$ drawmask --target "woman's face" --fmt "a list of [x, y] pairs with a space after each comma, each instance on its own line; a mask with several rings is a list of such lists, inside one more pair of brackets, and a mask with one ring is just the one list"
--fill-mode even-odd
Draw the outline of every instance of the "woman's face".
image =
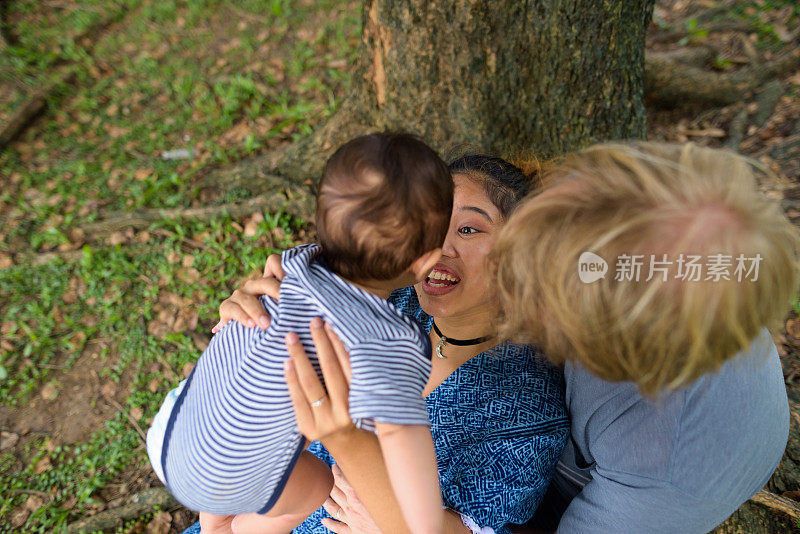
[[499, 300], [490, 275], [487, 271], [487, 259], [498, 234], [505, 221], [499, 211], [486, 195], [483, 185], [461, 174], [455, 174], [453, 212], [448, 232], [443, 247], [443, 256], [427, 278], [415, 286], [421, 307], [426, 313], [435, 317], [454, 317], [462, 315], [468, 316], [478, 313], [493, 313], [499, 309]]

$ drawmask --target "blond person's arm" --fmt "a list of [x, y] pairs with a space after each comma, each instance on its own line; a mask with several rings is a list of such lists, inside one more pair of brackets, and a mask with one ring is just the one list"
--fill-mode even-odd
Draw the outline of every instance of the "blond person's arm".
[[401, 425], [377, 422], [376, 429], [391, 485], [407, 523], [414, 533], [443, 533], [444, 517], [434, 446], [429, 427], [420, 425]]
[[[350, 419], [348, 402], [350, 367], [348, 354], [341, 342], [330, 329], [322, 328], [322, 322], [315, 318], [310, 328], [325, 383], [320, 382], [295, 334], [287, 335], [287, 347], [291, 358], [286, 367], [286, 380], [291, 395], [300, 432], [310, 440], [320, 440], [337, 462], [360, 501], [381, 531], [388, 534], [404, 534], [409, 532], [391, 485], [377, 436], [373, 433], [356, 428]], [[469, 532], [456, 512], [447, 511], [444, 532], [455, 533]], [[340, 523], [329, 528], [335, 532], [350, 533]], [[324, 397], [323, 403], [312, 408], [311, 403]], [[336, 494], [336, 498], [342, 499], [342, 494]]]

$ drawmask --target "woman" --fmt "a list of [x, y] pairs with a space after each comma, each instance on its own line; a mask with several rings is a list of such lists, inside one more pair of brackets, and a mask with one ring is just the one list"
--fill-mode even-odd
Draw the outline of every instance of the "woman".
[[[484, 526], [497, 532], [509, 532], [508, 524], [525, 522], [532, 515], [548, 484], [569, 432], [563, 400], [563, 381], [559, 371], [545, 363], [534, 347], [500, 342], [496, 330], [501, 308], [486, 261], [497, 235], [517, 202], [530, 190], [531, 180], [516, 167], [502, 159], [470, 154], [451, 163], [455, 186], [453, 216], [441, 259], [425, 282], [395, 292], [389, 300], [428, 329], [436, 355], [425, 393], [434, 441], [444, 503], [448, 508], [448, 531], [477, 532]], [[338, 522], [321, 509], [309, 518], [296, 532], [326, 532], [326, 527], [338, 532], [401, 531], [404, 525], [391, 491], [374, 434], [353, 428], [344, 406], [332, 397], [346, 388], [339, 367], [325, 373], [327, 391], [331, 398], [323, 410], [311, 408], [295, 386], [298, 421], [305, 436], [322, 439], [310, 449], [328, 462], [333, 461], [322, 446], [328, 447], [366, 507], [359, 505], [339, 471], [335, 470], [337, 484], [325, 508]], [[221, 324], [232, 318], [253, 326], [268, 321], [254, 295], [263, 292], [275, 294], [275, 281], [267, 279], [246, 284], [221, 306]], [[325, 389], [318, 383], [310, 385], [316, 400]], [[308, 366], [301, 353], [293, 359], [296, 366]], [[319, 335], [317, 346], [324, 354], [325, 336]], [[267, 270], [280, 275], [272, 258]], [[288, 373], [290, 387], [298, 374]]]

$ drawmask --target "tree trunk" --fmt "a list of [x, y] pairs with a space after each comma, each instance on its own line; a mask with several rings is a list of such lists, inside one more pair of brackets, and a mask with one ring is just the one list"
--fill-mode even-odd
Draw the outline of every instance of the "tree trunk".
[[600, 3], [588, 0], [530, 0], [518, 2], [498, 2], [487, 0], [364, 0], [362, 16], [362, 49], [354, 72], [353, 93], [328, 122], [278, 156], [267, 156], [210, 174], [207, 183], [245, 187], [258, 194], [265, 190], [248, 177], [257, 172], [281, 176], [296, 183], [318, 178], [325, 159], [342, 143], [357, 134], [385, 129], [415, 132], [441, 151], [463, 143], [493, 153], [526, 150], [546, 158], [601, 140], [644, 138], [646, 125], [643, 98], [644, 40], [655, 0], [617, 0]]

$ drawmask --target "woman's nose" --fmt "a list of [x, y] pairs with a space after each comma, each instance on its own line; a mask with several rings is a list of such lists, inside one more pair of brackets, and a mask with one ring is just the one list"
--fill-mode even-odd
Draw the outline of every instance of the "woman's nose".
[[453, 257], [457, 255], [456, 251], [454, 247], [454, 240], [453, 236], [454, 232], [450, 231], [447, 234], [444, 242], [442, 246], [442, 252], [444, 256]]

